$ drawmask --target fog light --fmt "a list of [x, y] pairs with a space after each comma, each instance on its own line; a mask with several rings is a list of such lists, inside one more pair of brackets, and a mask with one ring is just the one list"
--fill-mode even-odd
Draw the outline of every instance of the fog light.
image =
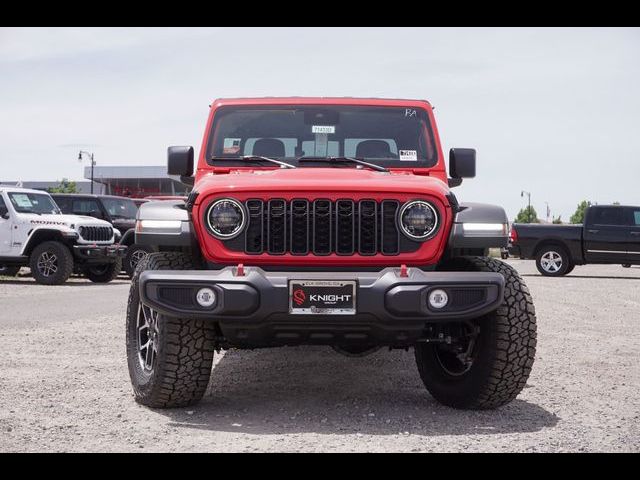
[[202, 288], [197, 292], [196, 299], [199, 305], [203, 307], [210, 307], [214, 304], [216, 300], [216, 296], [214, 291], [210, 288]]
[[440, 289], [434, 289], [429, 294], [428, 301], [430, 306], [435, 309], [440, 309], [444, 307], [448, 304], [448, 295], [444, 290]]

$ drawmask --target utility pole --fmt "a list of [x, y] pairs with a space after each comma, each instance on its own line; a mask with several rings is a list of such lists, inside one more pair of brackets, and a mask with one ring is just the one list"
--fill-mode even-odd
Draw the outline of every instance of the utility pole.
[[527, 215], [528, 223], [531, 223], [531, 192], [521, 191], [521, 197], [524, 197], [525, 193], [528, 197], [528, 206]]
[[94, 168], [96, 163], [94, 159], [94, 154], [86, 151], [80, 150], [79, 154], [78, 159], [81, 162], [83, 159], [83, 155], [84, 155], [88, 156], [91, 162], [91, 181], [90, 190], [91, 194], [93, 194], [94, 184]]

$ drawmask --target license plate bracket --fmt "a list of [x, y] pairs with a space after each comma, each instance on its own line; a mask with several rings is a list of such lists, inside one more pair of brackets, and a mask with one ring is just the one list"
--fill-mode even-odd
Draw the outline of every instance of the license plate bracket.
[[295, 314], [318, 315], [352, 315], [356, 314], [356, 280], [350, 280], [338, 281], [330, 280], [289, 280], [289, 314]]

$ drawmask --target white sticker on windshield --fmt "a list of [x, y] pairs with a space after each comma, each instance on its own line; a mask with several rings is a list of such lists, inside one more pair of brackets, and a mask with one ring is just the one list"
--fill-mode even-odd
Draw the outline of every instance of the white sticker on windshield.
[[415, 150], [399, 150], [399, 159], [402, 161], [417, 161], [417, 151]]
[[317, 134], [335, 134], [335, 126], [327, 125], [313, 125], [312, 128], [312, 133]]
[[12, 196], [14, 200], [17, 205], [18, 206], [22, 208], [31, 208], [32, 204], [27, 194], [14, 194]]
[[223, 154], [235, 154], [239, 153], [240, 149], [241, 139], [239, 138], [224, 138], [223, 150]]

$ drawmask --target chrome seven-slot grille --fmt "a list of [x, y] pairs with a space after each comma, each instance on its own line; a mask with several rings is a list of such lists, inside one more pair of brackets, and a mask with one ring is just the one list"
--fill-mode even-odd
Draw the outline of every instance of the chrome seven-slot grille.
[[112, 227], [106, 226], [81, 226], [79, 229], [79, 234], [82, 239], [88, 241], [110, 241], [113, 235], [113, 231]]
[[303, 199], [295, 199], [288, 201], [281, 199], [262, 200], [258, 199], [251, 199], [244, 202], [248, 213], [248, 222], [244, 236], [244, 251], [249, 254], [257, 254], [266, 253], [274, 255], [289, 253], [296, 255], [328, 255], [334, 253], [340, 255], [374, 255], [379, 253], [385, 255], [395, 255], [401, 252], [400, 233], [396, 224], [396, 215], [401, 204], [396, 200], [385, 200], [378, 202], [374, 200], [338, 200], [318, 199], [311, 201]]

